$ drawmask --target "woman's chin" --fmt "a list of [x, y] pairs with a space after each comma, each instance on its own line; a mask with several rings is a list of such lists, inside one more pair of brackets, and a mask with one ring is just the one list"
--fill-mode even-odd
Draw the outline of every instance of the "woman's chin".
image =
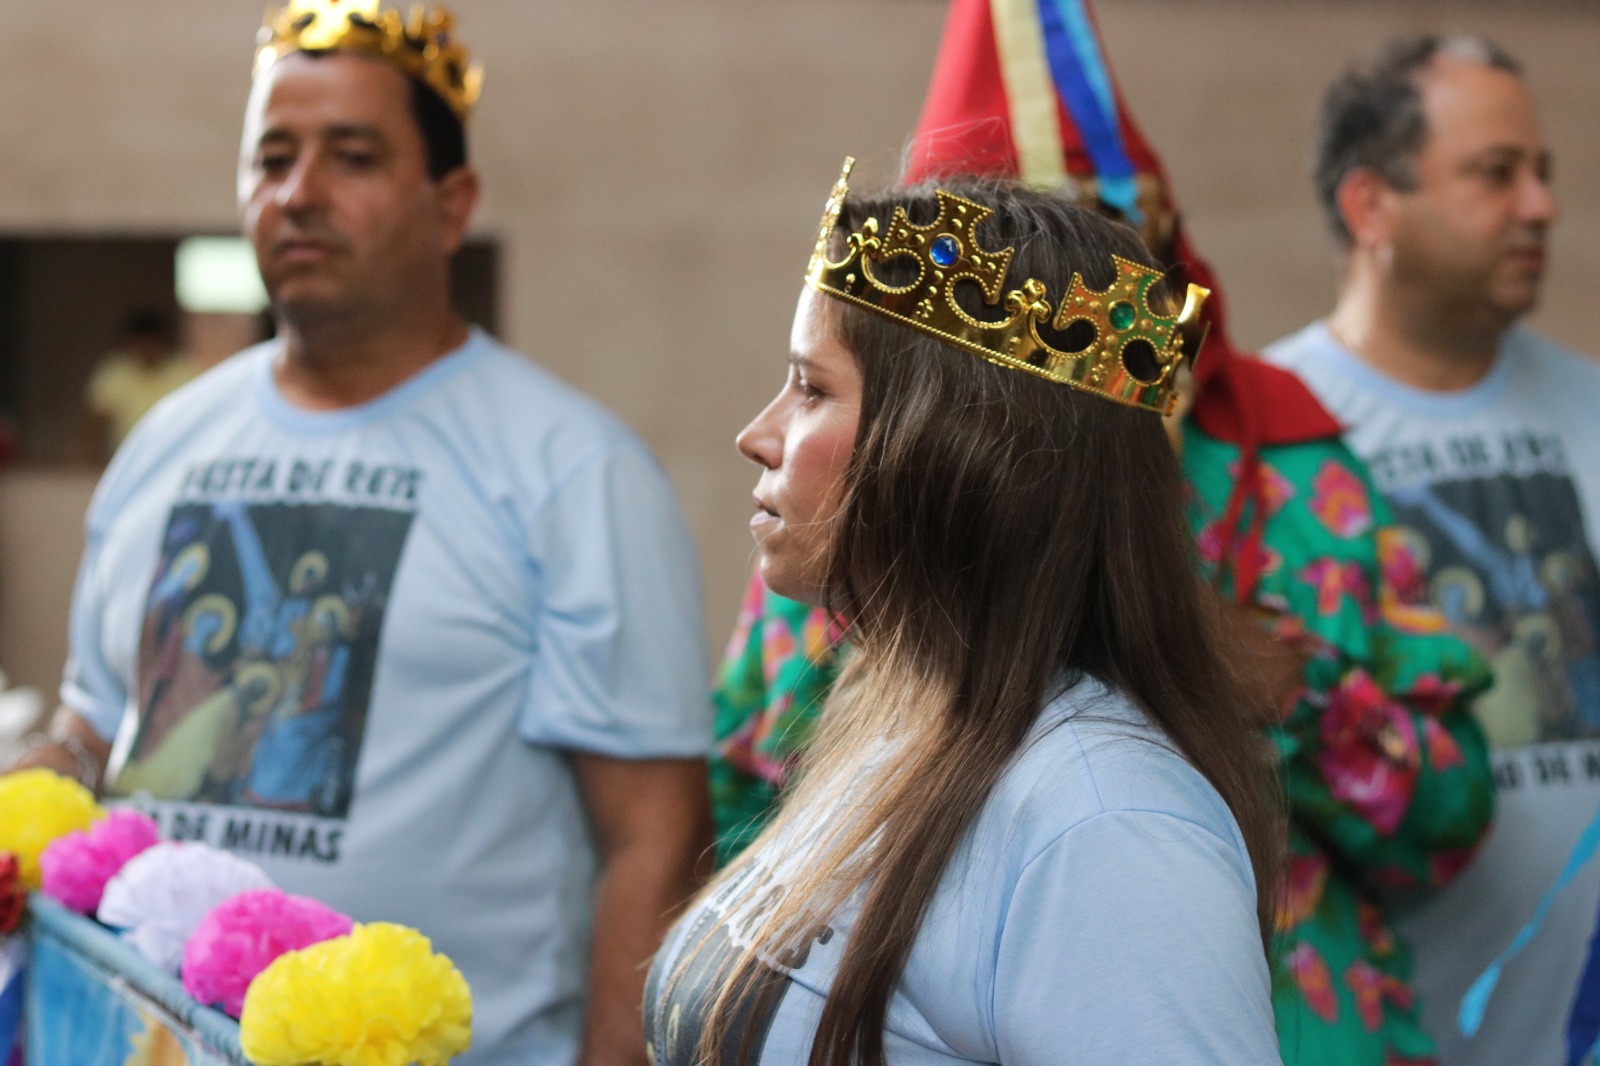
[[823, 606], [822, 584], [817, 575], [796, 574], [796, 568], [764, 551], [760, 555], [759, 565], [762, 581], [769, 590], [783, 597], [815, 607]]

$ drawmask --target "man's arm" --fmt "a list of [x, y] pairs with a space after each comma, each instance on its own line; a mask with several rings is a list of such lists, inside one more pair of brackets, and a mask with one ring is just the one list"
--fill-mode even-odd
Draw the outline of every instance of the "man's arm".
[[111, 744], [103, 739], [88, 721], [78, 712], [63, 704], [56, 711], [46, 732], [29, 741], [21, 756], [0, 772], [8, 772], [37, 767], [50, 769], [79, 781], [92, 790], [98, 791], [109, 759]]
[[701, 759], [627, 760], [573, 751], [571, 759], [594, 833], [601, 866], [596, 896], [582, 1066], [642, 1066], [646, 1062], [641, 1007], [646, 968], [670, 924], [711, 871], [712, 825], [705, 764]]

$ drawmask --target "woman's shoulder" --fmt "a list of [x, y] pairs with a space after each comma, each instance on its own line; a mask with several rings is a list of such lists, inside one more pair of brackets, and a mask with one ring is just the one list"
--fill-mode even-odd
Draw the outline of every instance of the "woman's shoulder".
[[1043, 709], [1033, 735], [997, 785], [981, 817], [980, 835], [1006, 839], [1026, 852], [1039, 852], [1083, 824], [1107, 815], [1135, 815], [1115, 820], [1130, 826], [1171, 819], [1192, 824], [1244, 852], [1244, 843], [1233, 816], [1218, 792], [1161, 731], [1124, 693], [1091, 678], [1084, 678], [1054, 696]]

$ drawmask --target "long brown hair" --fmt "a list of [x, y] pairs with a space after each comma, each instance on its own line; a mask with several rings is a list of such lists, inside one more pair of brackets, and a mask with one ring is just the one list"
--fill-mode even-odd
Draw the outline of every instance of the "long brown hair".
[[[830, 300], [839, 335], [858, 362], [864, 379], [860, 424], [828, 553], [828, 606], [850, 620], [856, 657], [830, 697], [795, 791], [772, 826], [707, 892], [774, 893], [770, 880], [748, 878], [750, 857], [775, 840], [805, 854], [785, 892], [746, 903], [752, 944], [725, 973], [701, 1034], [700, 1059], [718, 1066], [741, 1062], [736, 1020], [773, 989], [769, 960], [797, 959], [816, 930], [855, 892], [862, 900], [818, 1025], [809, 1066], [882, 1066], [888, 1004], [951, 855], [1035, 724], [1055, 679], [1091, 675], [1123, 691], [1221, 794], [1239, 825], [1254, 865], [1263, 943], [1270, 935], [1279, 844], [1268, 757], [1247, 723], [1258, 719], [1263, 696], [1235, 671], [1211, 597], [1196, 576], [1180, 471], [1158, 417], [982, 360], [864, 309]], [[1151, 258], [1132, 231], [1052, 196], [1006, 182], [942, 180], [940, 187], [995, 209], [975, 235], [989, 248], [1015, 247], [1009, 278], [1037, 277], [1059, 295], [1075, 270], [1096, 290], [1114, 280], [1113, 254], [1149, 265]], [[923, 225], [937, 214], [931, 187], [848, 200], [842, 225], [857, 230], [868, 216], [886, 220], [898, 205]]]

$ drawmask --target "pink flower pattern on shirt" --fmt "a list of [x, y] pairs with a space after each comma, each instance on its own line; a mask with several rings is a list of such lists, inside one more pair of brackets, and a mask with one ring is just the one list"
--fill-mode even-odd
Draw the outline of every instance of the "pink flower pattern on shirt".
[[1298, 578], [1316, 589], [1317, 611], [1320, 615], [1329, 616], [1336, 614], [1347, 596], [1355, 601], [1364, 621], [1370, 622], [1376, 619], [1368, 581], [1359, 564], [1323, 556], [1313, 561], [1298, 574]]
[[1343, 976], [1344, 983], [1353, 993], [1359, 1018], [1367, 1032], [1376, 1032], [1383, 1020], [1383, 974], [1364, 960], [1358, 959], [1347, 968]]
[[1431, 767], [1437, 772], [1465, 764], [1465, 758], [1457, 741], [1433, 717], [1423, 719], [1424, 744]]
[[1329, 458], [1321, 467], [1313, 480], [1311, 510], [1326, 528], [1336, 536], [1347, 538], [1359, 536], [1369, 531], [1373, 523], [1372, 505], [1364, 483], [1355, 473], [1342, 463]]
[[1319, 1017], [1330, 1024], [1335, 1023], [1338, 1017], [1338, 1002], [1329, 967], [1319, 952], [1308, 942], [1300, 941], [1288, 956], [1287, 961], [1290, 973], [1311, 1010]]
[[[1297, 490], [1293, 482], [1267, 462], [1259, 461], [1257, 468], [1257, 498], [1268, 519], [1281, 510], [1286, 503], [1295, 498]], [[1236, 458], [1227, 467], [1229, 478], [1237, 482], [1242, 473], [1242, 463]]]
[[1379, 591], [1379, 606], [1383, 619], [1399, 631], [1409, 634], [1430, 634], [1447, 632], [1448, 624], [1443, 615], [1428, 602], [1425, 573], [1408, 534], [1395, 527], [1386, 526], [1378, 530], [1376, 537], [1382, 580]]
[[1393, 835], [1408, 809], [1421, 763], [1418, 738], [1410, 715], [1400, 706], [1387, 698], [1368, 673], [1358, 669], [1347, 673], [1330, 695], [1319, 726], [1322, 749], [1315, 758], [1335, 797], [1359, 812], [1381, 835]]
[[1249, 545], [1237, 540], [1231, 546], [1227, 544], [1224, 523], [1220, 520], [1207, 526], [1197, 537], [1197, 545], [1201, 558], [1209, 565], [1218, 565], [1226, 555], [1236, 567], [1252, 564], [1254, 572], [1263, 575], [1273, 573], [1282, 564], [1282, 556], [1265, 543], [1256, 544], [1249, 560], [1243, 556]]
[[1276, 926], [1279, 932], [1288, 932], [1307, 920], [1315, 910], [1322, 897], [1328, 874], [1328, 860], [1321, 854], [1295, 854], [1290, 857], [1287, 870], [1280, 889], [1280, 897], [1275, 916]]

